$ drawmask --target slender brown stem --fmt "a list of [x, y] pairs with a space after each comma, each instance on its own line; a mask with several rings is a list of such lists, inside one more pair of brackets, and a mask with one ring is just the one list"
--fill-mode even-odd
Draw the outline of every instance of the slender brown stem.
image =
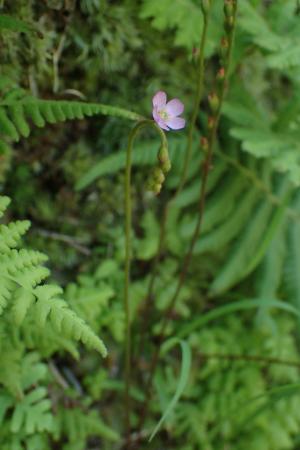
[[187, 252], [184, 258], [176, 289], [164, 314], [159, 335], [159, 339], [150, 366], [148, 382], [146, 388], [146, 398], [139, 425], [141, 428], [144, 423], [146, 415], [148, 411], [154, 374], [158, 362], [161, 344], [173, 309], [180, 293], [183, 285], [185, 281], [192, 255], [195, 244], [199, 238], [204, 211], [206, 194], [206, 187], [211, 165], [216, 134], [221, 112], [222, 105], [227, 87], [228, 82], [229, 68], [231, 57], [234, 33], [235, 20], [237, 7], [237, 0], [234, 4], [234, 13], [232, 17], [232, 22], [231, 29], [228, 33], [228, 47], [225, 65], [224, 77], [221, 88], [218, 100], [218, 105], [215, 114], [211, 117], [210, 126], [210, 130], [207, 142], [206, 156], [201, 168], [202, 176], [202, 182], [200, 188], [198, 207], [198, 216], [196, 226]]
[[191, 117], [189, 124], [187, 139], [187, 143], [185, 151], [185, 158], [178, 186], [172, 197], [167, 203], [164, 208], [161, 221], [158, 248], [157, 252], [155, 256], [149, 282], [146, 297], [145, 309], [143, 313], [143, 317], [141, 329], [139, 334], [140, 338], [136, 354], [139, 355], [144, 347], [150, 317], [149, 313], [153, 296], [154, 286], [158, 271], [159, 263], [164, 247], [166, 228], [167, 221], [172, 204], [182, 190], [185, 184], [190, 161], [192, 153], [192, 148], [193, 140], [197, 118], [203, 91], [204, 79], [204, 54], [207, 35], [209, 12], [203, 13], [203, 26], [201, 36], [198, 63], [198, 69], [197, 84], [195, 100]]

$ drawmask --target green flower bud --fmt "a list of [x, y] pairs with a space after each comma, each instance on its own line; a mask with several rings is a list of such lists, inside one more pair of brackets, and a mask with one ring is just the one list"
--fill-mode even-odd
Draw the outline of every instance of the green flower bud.
[[161, 146], [158, 153], [158, 158], [159, 162], [163, 164], [164, 162], [169, 160], [169, 155], [167, 147], [163, 146]]
[[164, 175], [165, 174], [171, 169], [171, 163], [169, 157], [168, 148], [165, 146], [161, 146], [158, 153], [158, 159], [160, 167]]
[[164, 182], [165, 178], [164, 174], [161, 168], [159, 167], [155, 167], [152, 172], [152, 176], [155, 181], [162, 184]]
[[208, 117], [207, 126], [209, 130], [212, 130], [214, 128], [215, 124], [216, 121], [214, 117], [210, 116]]
[[162, 186], [162, 184], [158, 183], [156, 185], [155, 183], [153, 190], [151, 190], [155, 193], [154, 194], [158, 195], [160, 193]]
[[225, 77], [225, 71], [224, 67], [221, 67], [218, 72], [217, 75], [216, 79], [218, 83], [222, 83], [224, 81]]
[[155, 188], [155, 184], [154, 180], [150, 177], [149, 178], [147, 181], [146, 185], [146, 189], [152, 192], [153, 192], [154, 188]]
[[224, 36], [221, 40], [221, 44], [220, 53], [221, 59], [225, 62], [228, 55], [229, 43], [227, 38], [225, 37]]
[[163, 163], [161, 164], [161, 168], [164, 174], [166, 174], [170, 171], [171, 167], [171, 162], [169, 158], [168, 160], [167, 160]]
[[206, 152], [207, 151], [209, 147], [209, 143], [207, 138], [204, 136], [202, 136], [200, 140], [200, 144], [202, 149]]
[[212, 92], [208, 97], [208, 101], [212, 112], [215, 113], [218, 111], [219, 105], [219, 99], [216, 93]]

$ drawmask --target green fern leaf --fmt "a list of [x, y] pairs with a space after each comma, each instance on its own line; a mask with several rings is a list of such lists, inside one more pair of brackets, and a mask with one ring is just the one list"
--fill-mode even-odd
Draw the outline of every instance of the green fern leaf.
[[18, 399], [21, 399], [23, 394], [22, 390], [21, 373], [21, 366], [22, 352], [20, 348], [16, 348], [8, 342], [6, 342], [5, 348], [1, 348], [0, 373], [0, 383], [7, 388], [12, 395]]
[[47, 302], [38, 300], [36, 307], [37, 308], [38, 322], [42, 327], [49, 315], [51, 322], [57, 330], [77, 340], [81, 340], [85, 344], [96, 349], [105, 357], [107, 354], [107, 350], [102, 342], [91, 329], [87, 326], [85, 322], [81, 319], [72, 311], [68, 307], [64, 300], [53, 298]]
[[2, 265], [2, 272], [7, 273], [10, 275], [15, 275], [21, 270], [35, 266], [44, 262], [48, 259], [47, 256], [40, 252], [29, 250], [22, 249], [20, 250], [12, 249], [7, 255], [7, 253], [0, 255], [0, 261]]
[[5, 109], [2, 107], [0, 107], [0, 133], [1, 133], [10, 137], [14, 140], [17, 141], [19, 140], [19, 134], [14, 124], [11, 120], [7, 115]]
[[9, 197], [4, 196], [0, 196], [0, 217], [2, 217], [7, 208], [10, 203], [10, 201]]
[[[300, 269], [300, 225], [299, 221], [293, 221], [289, 227], [288, 236], [287, 256], [286, 261], [286, 266], [284, 275], [285, 279], [285, 284], [291, 301], [300, 311], [300, 275], [299, 277]], [[296, 200], [296, 207], [299, 208], [300, 204], [300, 196]]]
[[43, 387], [39, 387], [27, 394], [22, 401], [17, 404], [12, 415], [11, 430], [13, 433], [17, 433], [23, 430], [27, 434], [31, 434], [36, 432], [51, 431], [53, 426], [53, 417], [51, 411], [51, 401], [46, 396], [48, 391]]
[[7, 225], [0, 225], [0, 253], [5, 253], [12, 248], [17, 246], [22, 235], [26, 233], [30, 226], [30, 221], [17, 221], [11, 223]]
[[260, 206], [252, 219], [248, 224], [244, 233], [240, 237], [235, 246], [234, 250], [228, 258], [221, 270], [217, 275], [212, 284], [210, 290], [211, 295], [217, 295], [227, 290], [242, 278], [246, 267], [260, 240], [262, 234], [267, 227], [272, 210], [272, 206], [268, 203], [262, 201]]
[[22, 323], [25, 317], [28, 310], [35, 300], [35, 297], [31, 290], [21, 287], [17, 289], [16, 289], [14, 293], [14, 297], [13, 301], [12, 312], [13, 319], [18, 326]]
[[[27, 230], [30, 224], [28, 221], [20, 221], [6, 225], [0, 225], [0, 263], [1, 269], [0, 282], [0, 315], [9, 306], [11, 307], [12, 319], [16, 325], [20, 325], [28, 316], [31, 321], [44, 326], [49, 322], [62, 336], [55, 340], [62, 342], [64, 346], [76, 356], [78, 356], [70, 339], [79, 340], [97, 350], [105, 357], [107, 353], [105, 346], [88, 325], [71, 310], [63, 299], [58, 298], [63, 292], [60, 287], [53, 285], [41, 285], [42, 281], [49, 275], [49, 270], [41, 264], [48, 258], [43, 254], [36, 251], [10, 248], [17, 245], [21, 235]], [[0, 198], [0, 214], [8, 204], [8, 198]]]
[[238, 236], [246, 221], [248, 221], [249, 217], [252, 212], [255, 205], [258, 200], [259, 193], [255, 190], [250, 189], [247, 194], [241, 193], [241, 201], [237, 200], [235, 211], [219, 226], [200, 238], [198, 242], [195, 246], [195, 254], [207, 251], [214, 251], [219, 250]]
[[4, 309], [8, 306], [8, 302], [9, 302], [12, 296], [14, 289], [14, 285], [13, 281], [9, 279], [4, 276], [0, 276], [0, 315], [2, 314]]

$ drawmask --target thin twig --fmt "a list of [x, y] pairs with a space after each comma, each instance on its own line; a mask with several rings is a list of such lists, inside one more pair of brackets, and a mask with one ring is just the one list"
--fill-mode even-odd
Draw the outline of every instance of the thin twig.
[[70, 386], [58, 369], [53, 360], [50, 360], [48, 364], [48, 366], [57, 383], [65, 390], [69, 388]]
[[86, 256], [90, 256], [91, 254], [91, 250], [85, 246], [78, 242], [78, 239], [68, 235], [43, 229], [35, 228], [34, 227], [33, 231], [44, 237], [63, 242], [70, 246], [74, 248], [79, 252], [85, 255]]

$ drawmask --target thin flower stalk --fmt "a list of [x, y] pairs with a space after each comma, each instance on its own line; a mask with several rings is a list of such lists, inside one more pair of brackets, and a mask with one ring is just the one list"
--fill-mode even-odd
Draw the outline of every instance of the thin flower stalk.
[[147, 126], [153, 127], [159, 134], [162, 148], [167, 148], [167, 141], [164, 133], [160, 127], [152, 120], [141, 120], [132, 130], [129, 136], [126, 157], [125, 182], [125, 266], [124, 300], [125, 322], [125, 397], [124, 401], [125, 405], [125, 409], [124, 413], [125, 417], [125, 423], [126, 435], [128, 439], [128, 448], [130, 448], [130, 436], [131, 432], [130, 421], [131, 406], [130, 397], [131, 375], [131, 329], [130, 318], [131, 314], [130, 307], [130, 274], [132, 251], [131, 239], [132, 217], [131, 190], [131, 179], [132, 157], [133, 144], [137, 134], [141, 129]]
[[205, 8], [202, 8], [203, 16], [203, 26], [201, 36], [198, 61], [196, 95], [191, 117], [188, 128], [187, 143], [185, 151], [185, 156], [182, 170], [178, 186], [174, 194], [164, 207], [162, 214], [159, 239], [158, 248], [153, 264], [146, 297], [145, 309], [143, 313], [143, 318], [140, 333], [140, 339], [138, 344], [137, 355], [139, 355], [144, 346], [146, 335], [148, 328], [150, 303], [153, 298], [153, 294], [155, 285], [155, 281], [158, 273], [159, 262], [163, 252], [167, 222], [170, 210], [174, 201], [182, 190], [185, 184], [192, 153], [192, 147], [193, 141], [199, 109], [203, 93], [204, 79], [204, 63], [205, 59], [204, 54], [207, 37], [207, 33], [209, 20], [209, 15], [211, 6], [211, 2], [205, 2]]
[[201, 141], [206, 155], [204, 160], [201, 165], [202, 181], [200, 188], [198, 207], [198, 217], [196, 225], [189, 248], [184, 258], [176, 289], [164, 314], [157, 344], [150, 366], [150, 373], [146, 389], [146, 398], [139, 425], [142, 428], [148, 410], [154, 374], [157, 366], [160, 351], [160, 347], [172, 312], [185, 281], [195, 244], [199, 239], [204, 212], [207, 181], [211, 167], [214, 145], [223, 102], [228, 84], [229, 70], [232, 53], [238, 0], [232, 0], [233, 11], [229, 18], [225, 11], [225, 29], [227, 35], [221, 47], [222, 49], [226, 46], [227, 49], [221, 58], [222, 66], [217, 75], [217, 81], [219, 85], [219, 92], [211, 94], [209, 98], [211, 113], [208, 119], [208, 126], [209, 132], [208, 137]]

